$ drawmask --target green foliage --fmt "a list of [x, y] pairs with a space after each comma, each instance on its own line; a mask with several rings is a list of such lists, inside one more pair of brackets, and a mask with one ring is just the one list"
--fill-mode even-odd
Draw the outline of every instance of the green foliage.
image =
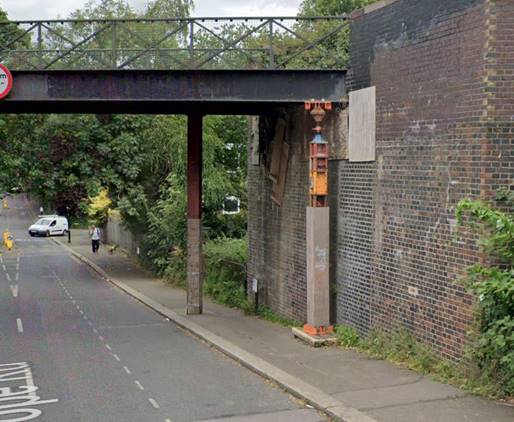
[[[331, 32], [336, 32], [338, 36], [330, 36], [323, 40], [321, 44], [324, 49], [316, 48], [310, 49], [290, 63], [288, 67], [315, 67], [338, 68], [347, 67], [349, 63], [349, 53], [350, 31], [348, 23], [344, 24], [342, 28], [338, 28], [342, 25], [340, 21], [300, 21], [295, 30], [310, 39], [321, 39]], [[304, 16], [308, 17], [317, 16], [337, 16], [346, 14], [348, 15], [353, 11], [361, 8], [378, 0], [304, 0], [300, 6], [299, 16]], [[293, 45], [300, 42], [297, 38], [290, 41]]]
[[204, 291], [217, 302], [233, 307], [242, 308], [246, 303], [245, 281], [246, 275], [247, 245], [247, 238], [237, 239], [233, 239], [223, 237], [206, 242], [204, 248], [205, 272]]
[[109, 208], [112, 203], [108, 195], [108, 189], [102, 189], [96, 197], [90, 198], [88, 210], [88, 215], [92, 222], [96, 225], [101, 226], [105, 224], [107, 220], [109, 213]]
[[353, 11], [362, 8], [367, 5], [375, 2], [379, 0], [304, 0], [300, 6], [300, 16], [333, 16], [345, 14], [349, 14]]
[[[514, 261], [514, 220], [512, 215], [494, 208], [480, 200], [474, 201], [466, 199], [461, 201], [458, 205], [456, 216], [460, 224], [464, 223], [464, 216], [470, 217], [465, 223], [474, 230], [481, 236], [481, 244], [484, 248], [485, 252], [499, 259], [504, 263], [512, 265]], [[504, 192], [501, 197], [508, 198]]]
[[339, 325], [335, 327], [335, 333], [338, 339], [340, 345], [344, 347], [358, 347], [361, 343], [360, 337], [357, 331], [351, 327], [344, 325]]
[[[186, 119], [180, 116], [156, 116], [152, 126], [143, 132], [142, 139], [146, 140], [143, 153], [145, 157], [139, 190], [130, 192], [117, 204], [132, 230], [144, 234], [143, 245], [147, 262], [162, 275], [178, 283], [180, 277], [185, 277], [186, 221]], [[245, 235], [245, 213], [238, 215], [221, 215], [223, 200], [226, 195], [235, 195], [241, 199], [242, 204], [246, 204], [246, 119], [242, 117], [209, 116], [204, 119], [203, 176], [203, 218], [204, 232], [207, 239], [215, 239], [222, 236], [240, 238]], [[225, 148], [227, 143], [233, 146], [229, 149]]]
[[[140, 11], [136, 10], [125, 0], [91, 0], [81, 8], [70, 14], [69, 18], [77, 21], [73, 24], [61, 23], [55, 23], [49, 24], [52, 30], [45, 34], [43, 41], [44, 48], [48, 50], [59, 50], [67, 47], [71, 44], [77, 44], [90, 35], [97, 34], [87, 42], [88, 49], [93, 50], [86, 54], [79, 52], [73, 52], [59, 60], [59, 65], [63, 68], [76, 68], [87, 67], [92, 64], [103, 64], [107, 66], [126, 64], [129, 68], [136, 64], [140, 67], [157, 68], [168, 68], [170, 63], [170, 55], [162, 50], [158, 53], [154, 51], [136, 57], [135, 51], [143, 50], [157, 43], [163, 49], [173, 49], [179, 46], [181, 31], [175, 37], [167, 36], [171, 31], [179, 29], [179, 22], [156, 22], [149, 25], [135, 19], [140, 18], [177, 18], [189, 16], [192, 6], [192, 0], [155, 0], [147, 2], [146, 7]], [[133, 21], [115, 25], [108, 25], [101, 19], [133, 19]], [[48, 56], [43, 59], [50, 63], [56, 57], [48, 52]], [[117, 51], [117, 56], [113, 56], [113, 46]], [[138, 33], [145, 33], [139, 37]]]
[[265, 306], [260, 306], [256, 311], [253, 304], [248, 301], [245, 290], [247, 251], [247, 238], [233, 239], [225, 237], [221, 237], [206, 242], [204, 248], [205, 270], [204, 289], [205, 293], [219, 303], [232, 307], [241, 309], [248, 314], [252, 314], [256, 313], [262, 319], [288, 327], [293, 326], [301, 326], [300, 322], [277, 314], [269, 308]]
[[484, 375], [474, 361], [470, 360], [470, 356], [465, 356], [459, 363], [440, 358], [433, 351], [416, 340], [407, 330], [400, 328], [389, 333], [379, 329], [372, 329], [366, 337], [361, 337], [353, 328], [343, 325], [335, 326], [335, 331], [341, 346], [354, 349], [379, 359], [383, 359], [418, 372], [429, 375], [438, 381], [450, 383], [473, 393], [488, 396], [498, 396], [498, 387], [491, 382], [490, 378]]
[[[4, 49], [27, 48], [30, 44], [28, 37], [24, 36], [24, 31], [12, 23], [11, 24], [6, 12], [0, 8], [0, 22], [3, 22], [0, 26], [0, 45], [2, 45]], [[9, 58], [3, 57], [2, 64], [9, 66]]]
[[436, 365], [440, 361], [430, 349], [419, 343], [406, 329], [400, 329], [391, 333], [387, 333], [380, 330], [372, 330], [370, 334], [363, 343], [363, 347], [373, 355], [394, 362], [403, 364], [410, 368], [419, 372], [426, 373], [435, 372]]
[[467, 288], [477, 296], [478, 318], [477, 327], [474, 336], [475, 340], [470, 353], [480, 368], [483, 377], [493, 384], [497, 384], [501, 394], [514, 395], [514, 217], [512, 213], [512, 192], [504, 191], [498, 195], [498, 200], [506, 202], [506, 211], [502, 211], [482, 201], [463, 200], [458, 204], [457, 217], [460, 224], [470, 228], [480, 237], [480, 244], [489, 257], [487, 262], [477, 264], [468, 269], [466, 280]]

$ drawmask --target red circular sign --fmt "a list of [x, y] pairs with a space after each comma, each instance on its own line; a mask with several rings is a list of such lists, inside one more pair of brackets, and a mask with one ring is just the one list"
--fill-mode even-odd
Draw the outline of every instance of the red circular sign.
[[13, 84], [13, 79], [12, 75], [8, 69], [2, 64], [0, 64], [0, 99], [2, 99], [8, 95], [12, 88]]

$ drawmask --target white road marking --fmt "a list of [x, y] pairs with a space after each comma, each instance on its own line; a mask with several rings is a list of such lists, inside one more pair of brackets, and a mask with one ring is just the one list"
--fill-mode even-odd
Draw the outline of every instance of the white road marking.
[[98, 332], [96, 328], [93, 328], [93, 332], [96, 334], [98, 334]]
[[18, 285], [12, 285], [10, 286], [13, 297], [17, 297], [18, 295]]
[[144, 388], [141, 383], [137, 380], [134, 381], [136, 385], [137, 385], [139, 389], [143, 391], [144, 389]]
[[80, 308], [79, 310], [79, 311], [81, 314], [82, 316], [84, 313]]
[[18, 264], [20, 261], [20, 257], [18, 254], [17, 259]]
[[78, 305], [76, 305], [77, 310], [80, 310], [80, 306]]
[[171, 419], [167, 418], [166, 420], [165, 418], [165, 422], [172, 422]]
[[[30, 387], [35, 387], [34, 381], [33, 378], [32, 371], [28, 371], [26, 374], [26, 385]], [[33, 398], [37, 397], [35, 389], [34, 388], [30, 388], [30, 390], [31, 390], [35, 390], [28, 394], [30, 395], [29, 396]]]
[[104, 341], [104, 337], [100, 335], [99, 338], [99, 340], [103, 342]]
[[121, 360], [117, 354], [113, 354], [113, 356], [117, 361], [121, 361]]
[[5, 273], [7, 270], [5, 264], [2, 264], [2, 268]]
[[88, 321], [89, 326], [93, 327], [92, 326], [92, 322], [90, 321]]
[[124, 369], [126, 373], [130, 375], [131, 373], [131, 372], [127, 366], [124, 366], [123, 369]]
[[20, 268], [19, 261], [16, 265], [16, 269], [18, 272]]
[[16, 323], [17, 321], [17, 328], [19, 333], [23, 333], [23, 326], [22, 322], [20, 318], [17, 318]]
[[110, 351], [112, 351], [112, 349], [109, 344], [105, 344], [105, 347]]
[[[42, 411], [35, 408], [33, 406], [59, 402], [59, 399], [43, 400], [37, 396], [36, 391], [40, 388], [34, 385], [34, 381], [31, 369], [29, 364], [25, 362], [10, 364], [4, 364], [0, 365], [1, 368], [3, 381], [20, 381], [17, 387], [23, 391], [13, 394], [11, 392], [11, 387], [7, 387], [3, 390], [11, 395], [11, 399], [16, 402], [0, 406], [4, 410], [0, 411], [1, 415], [12, 414], [25, 414], [25, 417], [13, 419], [1, 419], [10, 422], [33, 419], [42, 414]], [[18, 409], [24, 406], [28, 407], [24, 409]]]
[[19, 279], [19, 273], [16, 273], [15, 276], [15, 281], [18, 281]]
[[11, 278], [9, 274], [7, 273], [6, 272], [6, 277], [8, 282], [11, 282]]
[[152, 398], [148, 398], [148, 399], [151, 404], [155, 409], [159, 409], [160, 407], [158, 403]]

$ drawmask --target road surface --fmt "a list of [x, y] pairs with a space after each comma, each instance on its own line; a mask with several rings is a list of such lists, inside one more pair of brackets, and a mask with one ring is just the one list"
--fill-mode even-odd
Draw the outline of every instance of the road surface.
[[103, 280], [49, 239], [28, 237], [27, 228], [34, 219], [24, 196], [9, 199], [9, 209], [0, 210], [0, 229], [10, 230], [16, 239], [13, 251], [2, 250], [0, 263], [0, 421], [89, 422], [97, 421], [136, 422], [156, 421], [164, 422], [208, 421], [253, 422], [313, 422], [327, 420], [312, 409], [308, 409], [281, 390], [181, 330], [172, 323]]

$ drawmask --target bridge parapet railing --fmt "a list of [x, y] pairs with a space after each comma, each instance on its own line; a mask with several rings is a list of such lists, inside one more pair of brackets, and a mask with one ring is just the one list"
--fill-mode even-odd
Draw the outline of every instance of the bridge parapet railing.
[[86, 70], [107, 69], [303, 69], [343, 68], [346, 64], [349, 26], [347, 16], [325, 16], [321, 17], [230, 17], [151, 19], [13, 21], [0, 22], [0, 61], [14, 70], [82, 69]]

